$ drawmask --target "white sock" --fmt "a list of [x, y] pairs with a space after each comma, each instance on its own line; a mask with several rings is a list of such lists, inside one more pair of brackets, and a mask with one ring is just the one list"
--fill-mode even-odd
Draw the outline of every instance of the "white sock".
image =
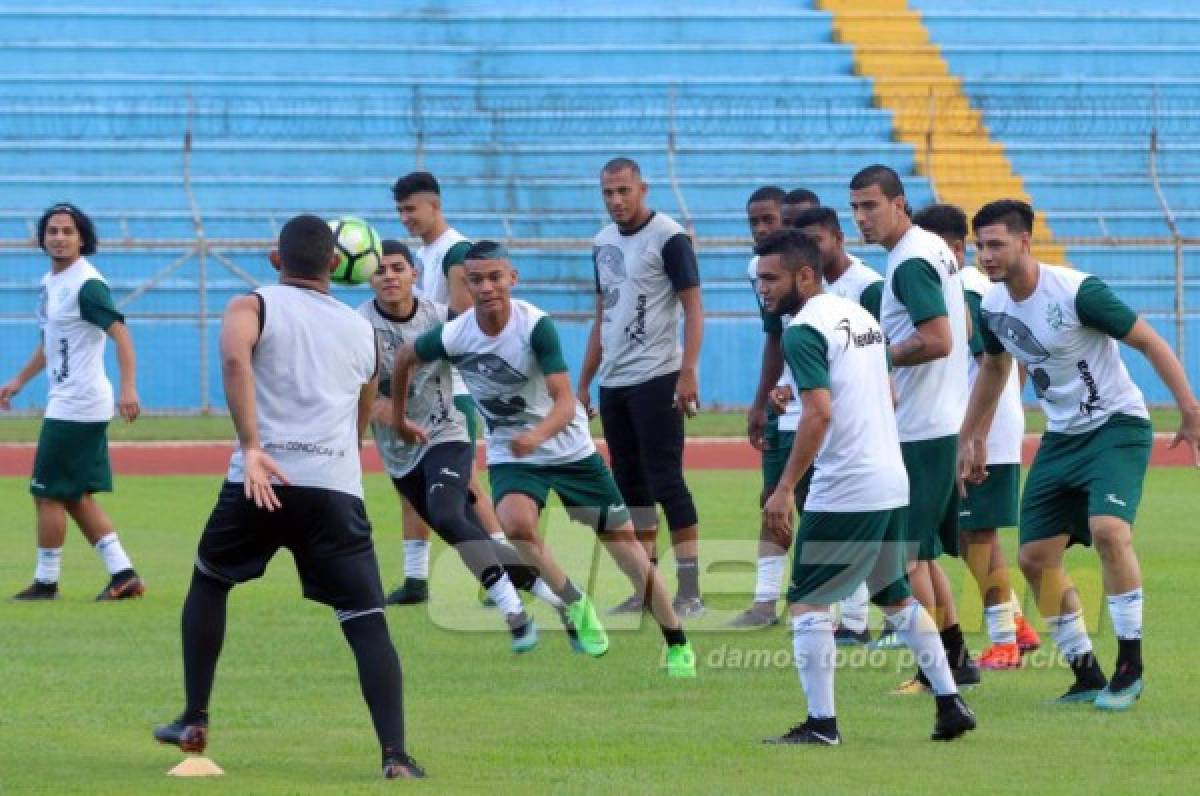
[[545, 581], [539, 577], [534, 582], [531, 588], [531, 593], [557, 610], [563, 607], [564, 603]]
[[504, 573], [487, 591], [502, 615], [506, 617], [510, 615], [523, 613], [524, 608], [508, 575]]
[[1024, 616], [1020, 600], [1015, 590], [1012, 590], [1010, 604], [1012, 606], [1013, 612], [1015, 617], [1022, 617]]
[[1143, 600], [1143, 591], [1140, 587], [1126, 593], [1118, 595], [1111, 595], [1107, 597], [1108, 608], [1116, 637], [1120, 640], [1133, 640], [1142, 638]]
[[429, 565], [429, 554], [430, 544], [428, 540], [404, 540], [405, 558], [405, 576], [428, 581]]
[[498, 543], [505, 544], [511, 546], [508, 541], [506, 535], [502, 532], [496, 532], [489, 535], [492, 540]]
[[851, 596], [841, 601], [840, 606], [841, 611], [840, 624], [855, 633], [860, 633], [866, 630], [868, 619], [870, 593], [865, 581], [859, 585]]
[[56, 548], [39, 548], [37, 550], [37, 559], [34, 579], [39, 582], [47, 585], [57, 583], [59, 579], [61, 570], [62, 547]]
[[787, 561], [787, 556], [760, 556], [757, 561], [757, 573], [755, 589], [755, 602], [765, 602], [776, 603], [780, 597], [783, 577]]
[[993, 644], [1011, 644], [1016, 642], [1016, 626], [1012, 602], [984, 608], [984, 612], [989, 638]]
[[1082, 611], [1056, 616], [1048, 616], [1044, 619], [1057, 647], [1068, 660], [1073, 660], [1092, 652], [1093, 647], [1087, 632]]
[[807, 702], [808, 715], [814, 718], [831, 718], [835, 716], [834, 690], [834, 668], [836, 649], [833, 634], [833, 616], [828, 612], [812, 612], [792, 617], [794, 660]]
[[931, 685], [935, 694], [940, 696], [954, 694], [958, 691], [949, 667], [944, 646], [935, 622], [925, 609], [916, 600], [890, 617], [891, 622], [901, 640], [913, 653], [919, 666]]
[[110, 575], [127, 570], [132, 569], [132, 563], [122, 546], [116, 533], [114, 530], [96, 542], [94, 548], [102, 559]]

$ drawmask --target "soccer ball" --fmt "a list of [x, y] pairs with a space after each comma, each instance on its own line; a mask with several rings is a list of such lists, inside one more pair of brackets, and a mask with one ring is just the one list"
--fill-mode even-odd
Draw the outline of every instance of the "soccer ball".
[[380, 238], [373, 228], [364, 220], [354, 217], [346, 216], [328, 222], [335, 237], [335, 245], [338, 256], [338, 265], [330, 277], [333, 281], [345, 284], [362, 284], [369, 280], [380, 264], [382, 255]]

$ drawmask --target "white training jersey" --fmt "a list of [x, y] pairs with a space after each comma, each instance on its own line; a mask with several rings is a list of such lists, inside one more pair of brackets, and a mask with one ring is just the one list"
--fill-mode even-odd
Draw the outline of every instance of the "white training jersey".
[[[252, 357], [258, 428], [263, 450], [276, 461], [292, 485], [336, 490], [362, 498], [362, 475], [359, 452], [358, 411], [361, 389], [375, 375], [377, 356], [374, 333], [369, 322], [341, 301], [321, 291], [287, 285], [270, 285], [254, 290], [261, 300], [262, 329]], [[239, 447], [232, 456], [227, 478], [231, 482], [244, 482], [243, 454]]]
[[825, 292], [836, 295], [862, 305], [862, 296], [865, 290], [869, 287], [883, 282], [883, 277], [876, 271], [867, 265], [859, 258], [854, 255], [846, 253], [851, 263], [833, 284], [822, 279]]
[[498, 335], [492, 336], [480, 329], [474, 308], [422, 337], [417, 346], [418, 356], [427, 362], [444, 357], [456, 365], [487, 426], [487, 464], [516, 463], [539, 465], [556, 465], [577, 462], [595, 453], [584, 408], [575, 400], [575, 414], [568, 426], [523, 459], [515, 457], [509, 447], [513, 439], [531, 429], [547, 417], [553, 406], [546, 382], [546, 373], [566, 372], [557, 333], [549, 316], [528, 302], [512, 299], [510, 319]]
[[[450, 442], [469, 442], [469, 436], [463, 414], [455, 407], [450, 364], [445, 361], [417, 364], [410, 378], [406, 416], [426, 432], [428, 439], [425, 444], [409, 444], [402, 439], [391, 425], [372, 421], [371, 428], [384, 467], [392, 478], [402, 478], [414, 469], [431, 446]], [[370, 299], [359, 306], [357, 311], [372, 324], [379, 355], [379, 394], [389, 399], [392, 395], [393, 366], [397, 350], [447, 320], [448, 311], [446, 305], [416, 297], [412, 314], [404, 319], [386, 312], [375, 299]]]
[[[789, 388], [793, 396], [792, 400], [787, 403], [784, 413], [778, 416], [778, 427], [780, 431], [794, 433], [798, 427], [802, 414], [802, 408], [789, 369], [785, 366], [776, 386]], [[750, 260], [747, 271], [751, 286], [765, 321], [765, 311], [762, 307], [757, 291], [757, 266], [759, 259], [757, 255]], [[792, 316], [785, 314], [780, 316], [780, 321], [784, 329], [790, 323]]]
[[[114, 406], [113, 388], [104, 371], [105, 329], [88, 319], [86, 307], [81, 306], [81, 292], [103, 285], [100, 291], [107, 300], [107, 285], [103, 276], [82, 256], [63, 271], [46, 273], [41, 280], [37, 319], [41, 331], [48, 379], [47, 405], [44, 414], [46, 418], [82, 422], [103, 422], [112, 419]], [[121, 317], [113, 310], [117, 320]]]
[[908, 505], [909, 483], [901, 453], [891, 398], [886, 346], [881, 329], [873, 317], [857, 303], [833, 294], [820, 294], [808, 300], [785, 332], [785, 354], [797, 385], [802, 389], [829, 389], [832, 403], [831, 422], [814, 463], [814, 474], [804, 507], [804, 511], [857, 512], [886, 510]]
[[995, 355], [1001, 348], [1026, 365], [1036, 393], [1047, 417], [1047, 431], [1071, 434], [1086, 433], [1104, 424], [1114, 413], [1149, 418], [1145, 402], [1120, 357], [1117, 339], [1125, 336], [1137, 320], [1136, 314], [1115, 296], [1101, 280], [1077, 270], [1039, 263], [1039, 279], [1033, 294], [1021, 302], [1013, 300], [1007, 288], [990, 291], [983, 301], [982, 309], [985, 321], [985, 350]]
[[[1021, 451], [1025, 425], [1018, 368], [1014, 365], [1010, 370], [1009, 375], [998, 402], [995, 414], [987, 440], [987, 464], [1019, 464], [1021, 460]], [[961, 272], [964, 290], [977, 296], [980, 302], [991, 290], [1004, 290], [1003, 286], [993, 284], [977, 267], [967, 266]], [[973, 355], [969, 360], [968, 382], [969, 388], [973, 388], [980, 367]]]
[[[888, 254], [880, 321], [889, 345], [895, 345], [912, 336], [916, 331], [911, 312], [931, 301], [945, 308], [952, 336], [952, 346], [949, 355], [921, 365], [895, 368], [894, 377], [898, 398], [896, 417], [900, 439], [904, 442], [939, 438], [958, 434], [966, 412], [969, 345], [966, 334], [966, 308], [957, 260], [945, 240], [913, 224]], [[914, 291], [902, 301], [897, 291], [923, 263], [932, 269], [937, 281]], [[918, 323], [929, 319], [918, 317]]]
[[[447, 254], [459, 244], [469, 244], [468, 239], [452, 227], [448, 227], [433, 243], [420, 245], [415, 252], [418, 270], [417, 294], [439, 304], [450, 305], [450, 294], [445, 262]], [[452, 369], [452, 380], [454, 395], [467, 395], [467, 390], [459, 374]]]

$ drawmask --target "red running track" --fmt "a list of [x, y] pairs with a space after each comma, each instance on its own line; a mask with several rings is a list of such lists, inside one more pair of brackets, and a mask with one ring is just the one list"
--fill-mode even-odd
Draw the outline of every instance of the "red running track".
[[[233, 447], [227, 443], [194, 442], [157, 443], [113, 443], [109, 450], [115, 472], [126, 475], [219, 475], [225, 473]], [[689, 440], [685, 449], [685, 467], [692, 469], [758, 469], [760, 455], [745, 440], [738, 438], [694, 438]], [[1, 444], [0, 449], [0, 476], [27, 476], [31, 473], [35, 448], [33, 444]], [[1190, 466], [1194, 464], [1186, 447], [1182, 445], [1172, 451], [1168, 447], [1174, 435], [1157, 433], [1151, 460], [1153, 466]], [[364, 448], [365, 469], [369, 472], [382, 472], [381, 464], [373, 445], [367, 444]], [[1023, 452], [1024, 463], [1028, 464], [1036, 451], [1040, 439], [1038, 435], [1026, 435]], [[598, 441], [601, 452], [605, 452], [603, 441]]]

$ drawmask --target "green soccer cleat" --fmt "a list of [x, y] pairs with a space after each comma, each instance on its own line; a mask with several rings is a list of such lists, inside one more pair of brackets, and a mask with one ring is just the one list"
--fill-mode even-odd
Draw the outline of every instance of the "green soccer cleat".
[[539, 639], [537, 628], [534, 620], [530, 619], [519, 628], [513, 631], [511, 643], [511, 648], [514, 653], [519, 654], [525, 653], [532, 650], [537, 646]]
[[1142, 694], [1143, 688], [1143, 680], [1140, 666], [1136, 668], [1127, 664], [1120, 667], [1103, 690], [1099, 692], [1094, 701], [1094, 705], [1097, 709], [1107, 711], [1125, 711], [1131, 709]]
[[1087, 703], [1093, 703], [1107, 686], [1098, 686], [1076, 683], [1071, 686], [1067, 692], [1053, 700], [1053, 704], [1064, 705]]
[[683, 644], [675, 645], [669, 645], [667, 649], [666, 662], [667, 673], [669, 677], [680, 678], [695, 678], [697, 674], [695, 653], [689, 641]]
[[603, 656], [609, 649], [609, 640], [606, 632], [599, 619], [594, 606], [587, 596], [583, 595], [579, 600], [566, 606], [566, 613], [577, 633], [577, 641], [582, 652], [593, 657]]

